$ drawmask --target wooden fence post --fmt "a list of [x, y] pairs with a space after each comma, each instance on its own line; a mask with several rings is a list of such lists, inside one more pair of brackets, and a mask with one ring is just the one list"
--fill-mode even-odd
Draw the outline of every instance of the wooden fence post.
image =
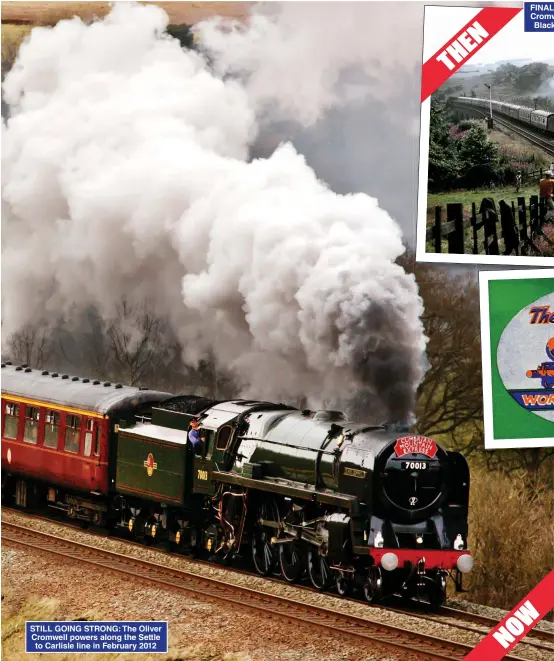
[[527, 222], [527, 213], [525, 199], [524, 197], [517, 197], [518, 211], [518, 220], [519, 228], [520, 244], [522, 248], [522, 254], [527, 253], [527, 243], [530, 238], [528, 235]]
[[504, 247], [504, 254], [507, 255], [512, 253], [519, 254], [519, 237], [512, 209], [512, 206], [508, 205], [504, 200], [499, 200], [500, 216], [500, 221], [502, 232]]
[[490, 255], [499, 255], [499, 250], [497, 228], [498, 217], [496, 211], [496, 204], [492, 198], [484, 198], [481, 203], [480, 212], [483, 218], [485, 245], [485, 254]]
[[442, 221], [442, 206], [436, 206], [435, 209], [434, 237], [435, 247], [435, 253], [441, 253], [442, 251], [441, 221]]
[[454, 221], [454, 231], [449, 232], [447, 236], [448, 240], [448, 252], [451, 254], [464, 254], [464, 229], [463, 225], [464, 221], [463, 216], [463, 203], [452, 203], [447, 205], [447, 222]]
[[472, 206], [471, 219], [470, 221], [472, 229], [473, 245], [473, 254], [479, 254], [478, 237], [478, 232], [476, 228], [477, 223], [477, 219], [476, 206], [475, 202], [472, 202]]
[[539, 200], [537, 195], [530, 196], [530, 203], [529, 207], [530, 215], [530, 220], [529, 222], [531, 234], [530, 239], [534, 238], [538, 232], [540, 228], [540, 219]]
[[519, 217], [516, 214], [516, 208], [515, 203], [512, 199], [511, 204], [511, 209], [514, 228], [515, 229], [517, 246], [516, 247], [516, 255], [520, 255], [521, 241], [519, 230], [519, 222], [515, 219]]

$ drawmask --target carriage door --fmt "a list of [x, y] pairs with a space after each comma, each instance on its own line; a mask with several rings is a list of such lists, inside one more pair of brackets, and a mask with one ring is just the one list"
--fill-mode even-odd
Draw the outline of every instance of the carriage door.
[[199, 433], [203, 441], [201, 451], [203, 455], [195, 454], [193, 465], [193, 492], [202, 494], [211, 495], [215, 494], [215, 488], [212, 482], [212, 474], [213, 464], [212, 457], [214, 450], [215, 439], [216, 431], [200, 428]]

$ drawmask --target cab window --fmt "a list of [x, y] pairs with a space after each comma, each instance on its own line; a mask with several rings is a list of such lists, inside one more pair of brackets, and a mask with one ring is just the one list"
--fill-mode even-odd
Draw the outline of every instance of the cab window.
[[25, 413], [24, 435], [23, 438], [24, 442], [36, 445], [38, 440], [38, 430], [40, 415], [40, 410], [36, 407], [26, 406]]
[[50, 448], [57, 449], [59, 436], [60, 422], [60, 413], [52, 410], [48, 410], [45, 417], [44, 438], [43, 446]]
[[66, 414], [66, 424], [65, 437], [64, 450], [68, 452], [75, 453], [79, 452], [81, 421], [81, 416]]
[[217, 438], [216, 449], [219, 450], [225, 450], [231, 438], [233, 429], [229, 426], [224, 426], [219, 430]]
[[11, 403], [12, 402], [6, 404], [5, 409], [4, 425], [3, 436], [8, 439], [17, 439], [20, 410], [19, 404]]

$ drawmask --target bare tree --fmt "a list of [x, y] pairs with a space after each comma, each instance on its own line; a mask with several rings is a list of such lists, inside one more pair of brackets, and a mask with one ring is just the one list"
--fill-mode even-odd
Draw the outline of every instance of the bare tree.
[[419, 389], [416, 410], [418, 432], [432, 436], [448, 435], [456, 445], [460, 446], [474, 443], [482, 439], [482, 423], [483, 419], [479, 305], [478, 284], [469, 277], [454, 277], [445, 270], [417, 264], [415, 271], [425, 309], [423, 319], [426, 334], [428, 338], [427, 353], [428, 368], [424, 380]]
[[26, 364], [35, 369], [42, 369], [51, 357], [53, 348], [49, 329], [37, 328], [26, 328], [12, 334], [7, 341], [6, 350], [6, 357], [18, 364]]
[[136, 385], [148, 373], [161, 369], [164, 365], [164, 355], [163, 345], [166, 332], [166, 323], [152, 311], [148, 304], [134, 305], [122, 300], [116, 308], [116, 316], [107, 323], [106, 333], [109, 341], [111, 356], [111, 360], [115, 372], [130, 385]]
[[519, 473], [530, 489], [552, 488], [554, 473], [554, 449], [539, 448], [508, 450], [489, 452], [484, 450], [483, 404], [480, 332], [479, 295], [477, 281], [473, 275], [455, 276], [446, 268], [416, 263], [411, 254], [401, 260], [405, 268], [414, 273], [419, 286], [425, 309], [423, 320], [428, 341], [427, 350], [428, 369], [418, 392], [416, 408], [417, 432], [436, 437], [447, 446], [461, 451], [489, 470], [497, 470], [509, 475]]
[[552, 490], [554, 483], [554, 448], [525, 448], [496, 451], [483, 453], [484, 463], [489, 470], [497, 470], [509, 475], [520, 474], [526, 486], [530, 493], [539, 493], [545, 490]]

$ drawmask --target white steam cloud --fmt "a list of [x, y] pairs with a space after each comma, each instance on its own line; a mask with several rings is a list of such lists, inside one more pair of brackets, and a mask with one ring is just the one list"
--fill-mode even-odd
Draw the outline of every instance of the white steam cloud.
[[[328, 109], [361, 102], [369, 96], [385, 102], [398, 91], [398, 76], [402, 71], [413, 75], [414, 62], [418, 63], [421, 56], [421, 43], [413, 38], [414, 23], [422, 21], [422, 5], [403, 3], [392, 4], [347, 2], [320, 3], [286, 2], [258, 4], [247, 25], [228, 19], [212, 20], [201, 23], [195, 29], [200, 36], [202, 45], [214, 56], [214, 67], [219, 74], [236, 75], [243, 79], [249, 97], [259, 113], [267, 114], [273, 119], [292, 119], [305, 125], [311, 125], [321, 118]], [[417, 132], [418, 125], [416, 120], [409, 128]], [[394, 114], [399, 108], [394, 106], [388, 110]]]
[[[270, 158], [248, 162], [249, 148], [258, 133], [257, 102], [250, 85], [219, 77], [201, 54], [181, 50], [178, 42], [164, 34], [168, 18], [158, 7], [119, 5], [106, 19], [88, 26], [77, 19], [34, 30], [5, 81], [4, 94], [12, 115], [2, 130], [3, 278], [3, 337], [31, 323], [71, 322], [83, 308], [93, 305], [108, 320], [123, 297], [133, 303], [154, 301], [157, 313], [167, 319], [182, 344], [184, 361], [191, 365], [208, 356], [235, 373], [246, 392], [261, 398], [289, 400], [306, 395], [313, 404], [352, 401], [382, 417], [403, 418], [409, 413], [421, 376], [425, 341], [421, 322], [422, 306], [413, 277], [393, 262], [403, 251], [400, 228], [367, 194], [338, 196], [322, 183], [290, 143], [280, 146]], [[311, 109], [323, 107], [317, 98]]]

